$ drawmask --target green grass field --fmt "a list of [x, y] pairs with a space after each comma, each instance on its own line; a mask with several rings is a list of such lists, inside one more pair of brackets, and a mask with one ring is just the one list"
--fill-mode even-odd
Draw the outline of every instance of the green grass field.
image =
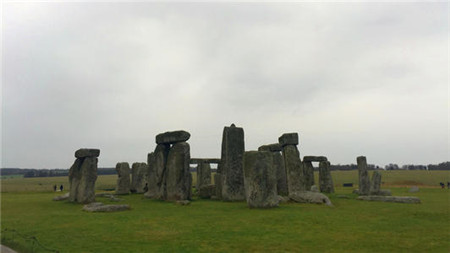
[[[320, 205], [291, 203], [281, 204], [279, 208], [264, 210], [248, 209], [245, 202], [234, 203], [194, 199], [189, 206], [179, 206], [172, 203], [145, 199], [140, 195], [121, 196], [126, 204], [130, 204], [133, 210], [114, 213], [88, 213], [81, 210], [82, 205], [51, 201], [52, 197], [61, 194], [52, 192], [53, 184], [63, 184], [68, 188], [67, 178], [15, 178], [1, 180], [1, 213], [2, 243], [24, 252], [47, 252], [10, 231], [15, 230], [23, 235], [36, 237], [45, 247], [63, 252], [450, 252], [450, 190], [438, 188], [438, 183], [450, 181], [450, 171], [383, 171], [383, 186], [392, 190], [393, 195], [416, 196], [421, 198], [423, 204], [406, 204], [357, 201], [350, 188], [338, 187], [344, 183], [357, 183], [357, 171], [338, 171], [332, 173], [337, 192], [329, 196], [335, 207]], [[114, 188], [116, 176], [99, 176], [96, 186], [97, 190]], [[419, 193], [408, 193], [409, 185], [419, 185]], [[100, 202], [111, 203], [106, 198], [97, 198]]]

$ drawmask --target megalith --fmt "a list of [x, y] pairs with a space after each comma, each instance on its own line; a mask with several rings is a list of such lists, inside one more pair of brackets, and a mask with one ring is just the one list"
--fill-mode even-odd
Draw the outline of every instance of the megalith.
[[282, 152], [282, 147], [279, 143], [275, 143], [275, 144], [264, 145], [259, 147], [257, 151], [268, 151], [272, 153], [273, 159], [273, 165], [277, 175], [277, 191], [279, 195], [286, 196], [288, 195], [288, 189], [287, 182], [286, 171], [283, 158], [280, 152], [281, 150]]
[[328, 161], [323, 161], [319, 162], [319, 184], [320, 192], [325, 193], [334, 193], [334, 188], [333, 181], [331, 176], [330, 167], [330, 162]]
[[144, 196], [148, 198], [155, 198], [160, 195], [159, 194], [159, 189], [157, 184], [158, 178], [157, 180], [157, 175], [155, 171], [155, 156], [154, 152], [148, 153], [147, 160], [148, 169], [147, 174], [147, 188], [148, 188], [147, 192], [145, 192]]
[[380, 189], [381, 183], [381, 173], [378, 171], [374, 171], [373, 173], [371, 182], [370, 186], [370, 190], [369, 194], [372, 195], [379, 195], [381, 188]]
[[314, 178], [314, 169], [313, 165], [311, 161], [306, 161], [304, 160], [302, 164], [305, 178], [306, 189], [311, 189], [312, 186], [315, 185]]
[[75, 152], [76, 159], [69, 171], [69, 180], [70, 188], [69, 201], [73, 202], [84, 203], [90, 203], [95, 201], [95, 184], [97, 177], [97, 170], [98, 158], [97, 158], [100, 154], [100, 149], [80, 149]]
[[222, 192], [221, 200], [228, 201], [238, 201], [245, 200], [245, 193], [243, 173], [243, 157], [245, 149], [244, 144], [244, 132], [243, 128], [237, 127], [233, 124], [229, 127], [224, 127], [222, 143], [221, 162], [221, 174], [222, 186], [221, 184]]
[[166, 199], [166, 167], [167, 159], [170, 148], [170, 144], [158, 144], [155, 149], [154, 154], [155, 159], [154, 164], [154, 170], [156, 178], [156, 185], [157, 191], [155, 195], [154, 194], [154, 198], [164, 200]]
[[188, 143], [184, 142], [180, 142], [173, 145], [170, 150], [168, 154], [167, 162], [166, 167], [166, 200], [176, 201], [179, 200], [189, 200], [191, 197], [191, 177], [189, 169], [190, 169], [190, 147]]
[[303, 173], [303, 168], [300, 158], [300, 154], [296, 146], [299, 142], [297, 133], [287, 133], [279, 137], [279, 142], [282, 147], [282, 153], [286, 170], [287, 182], [289, 195], [293, 194], [297, 192], [307, 191], [305, 180]]
[[147, 163], [132, 163], [131, 176], [132, 177], [130, 191], [134, 193], [143, 193], [145, 192], [145, 188], [148, 182], [148, 167]]
[[359, 195], [369, 195], [370, 189], [370, 181], [367, 168], [367, 162], [366, 157], [362, 156], [358, 156], [360, 157], [357, 157], [357, 163], [359, 179]]
[[211, 184], [211, 168], [210, 164], [202, 161], [198, 163], [197, 168], [197, 177], [196, 188], [198, 192], [202, 186], [206, 186]]
[[243, 161], [244, 165], [244, 178], [245, 192], [247, 203], [250, 208], [269, 208], [278, 206], [279, 200], [277, 192], [277, 174], [273, 164], [273, 156], [271, 152], [263, 151], [249, 151], [244, 153], [244, 157]]
[[118, 177], [116, 187], [116, 194], [129, 194], [131, 185], [130, 178], [130, 167], [128, 163], [126, 162], [120, 162], [116, 164], [116, 170], [118, 174]]

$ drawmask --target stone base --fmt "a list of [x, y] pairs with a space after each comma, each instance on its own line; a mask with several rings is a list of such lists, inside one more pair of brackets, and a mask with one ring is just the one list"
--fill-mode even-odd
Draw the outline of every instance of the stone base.
[[104, 205], [103, 203], [99, 202], [95, 202], [87, 205], [84, 205], [83, 209], [84, 211], [93, 212], [112, 212], [128, 210], [130, 209], [130, 206], [128, 205]]
[[292, 201], [300, 203], [310, 203], [321, 204], [325, 204], [329, 206], [333, 206], [333, 205], [330, 200], [327, 196], [321, 193], [306, 191], [304, 192], [297, 192], [289, 195], [289, 197]]
[[69, 199], [69, 194], [71, 193], [66, 193], [66, 194], [59, 196], [54, 197], [53, 200], [54, 201], [60, 201]]

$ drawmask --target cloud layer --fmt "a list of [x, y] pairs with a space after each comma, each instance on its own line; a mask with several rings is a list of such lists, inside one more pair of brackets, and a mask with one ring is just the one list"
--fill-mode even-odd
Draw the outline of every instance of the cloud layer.
[[4, 3], [3, 8], [3, 50], [2, 167], [64, 168], [72, 164], [74, 150], [83, 147], [101, 148], [99, 166], [113, 166], [120, 161], [136, 162], [146, 160], [146, 155], [155, 148], [154, 136], [161, 132], [180, 129], [190, 131], [191, 157], [220, 157], [222, 128], [232, 123], [245, 128], [246, 150], [254, 150], [261, 145], [275, 142], [283, 132], [299, 132], [301, 155], [326, 155], [332, 163], [354, 163], [357, 155], [366, 155], [369, 162], [381, 165], [389, 163], [437, 163], [449, 159], [448, 26], [448, 3], [165, 3]]

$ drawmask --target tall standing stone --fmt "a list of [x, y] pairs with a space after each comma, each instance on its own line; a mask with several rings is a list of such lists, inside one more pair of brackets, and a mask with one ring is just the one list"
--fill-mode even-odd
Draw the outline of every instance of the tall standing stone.
[[282, 152], [285, 166], [286, 170], [287, 180], [289, 195], [299, 192], [307, 191], [306, 185], [305, 178], [303, 174], [303, 167], [300, 158], [300, 154], [296, 146], [299, 142], [297, 133], [287, 133], [279, 137], [279, 142], [282, 147]]
[[116, 164], [116, 170], [118, 174], [118, 177], [116, 187], [116, 194], [129, 194], [131, 185], [130, 178], [130, 167], [128, 163], [126, 162], [120, 162]]
[[169, 152], [166, 165], [167, 169], [166, 184], [166, 200], [187, 200], [191, 198], [191, 177], [189, 169], [190, 169], [190, 147], [188, 143], [184, 142], [180, 142], [173, 145]]
[[217, 172], [216, 173], [214, 176], [215, 194], [216, 198], [218, 199], [222, 199], [222, 180], [221, 173]]
[[140, 193], [144, 193], [145, 191], [145, 187], [148, 182], [147, 180], [148, 174], [148, 167], [147, 163], [134, 163], [132, 164], [131, 175], [132, 177], [130, 190], [131, 192]]
[[168, 154], [170, 149], [170, 145], [168, 144], [158, 144], [155, 149], [154, 154], [155, 158], [154, 167], [154, 171], [156, 175], [156, 179], [157, 191], [158, 191], [154, 197], [154, 198], [163, 200], [166, 199], [166, 166]]
[[307, 189], [311, 189], [312, 186], [315, 185], [314, 178], [314, 168], [312, 162], [308, 161], [303, 161], [303, 165], [305, 180], [306, 187]]
[[370, 187], [370, 195], [379, 195], [381, 188], [380, 190], [381, 182], [381, 173], [378, 171], [374, 171], [373, 173], [371, 182]]
[[281, 155], [280, 151], [282, 151], [282, 147], [279, 143], [275, 143], [275, 144], [264, 145], [259, 147], [257, 151], [268, 151], [272, 152], [273, 160], [273, 165], [277, 173], [277, 191], [279, 195], [287, 196], [288, 194], [287, 178], [286, 173], [283, 156]]
[[360, 157], [357, 157], [357, 163], [359, 178], [359, 194], [362, 195], [369, 195], [370, 189], [370, 181], [367, 168], [367, 164], [366, 157], [362, 156], [358, 156]]
[[196, 189], [198, 190], [203, 186], [210, 185], [211, 183], [211, 167], [209, 163], [204, 162], [200, 162], [197, 166], [197, 178]]
[[331, 176], [330, 167], [330, 162], [328, 161], [321, 161], [319, 164], [319, 187], [321, 192], [326, 193], [334, 193], [334, 188], [333, 181]]
[[69, 171], [69, 178], [70, 188], [69, 201], [73, 202], [84, 203], [90, 203], [95, 201], [95, 184], [97, 177], [97, 171], [98, 157], [100, 153], [100, 149], [80, 149], [75, 152], [76, 159]]
[[237, 127], [233, 124], [229, 127], [225, 127], [223, 133], [222, 153], [221, 162], [222, 195], [222, 199], [226, 201], [238, 201], [245, 200], [245, 193], [243, 173], [243, 157], [245, 149], [244, 142], [244, 132], [243, 128]]
[[273, 166], [273, 156], [270, 152], [264, 151], [250, 151], [244, 153], [244, 180], [246, 197], [247, 203], [250, 208], [269, 208], [278, 206], [279, 201], [277, 191], [277, 177], [275, 168]]
[[150, 198], [155, 198], [160, 195], [159, 194], [159, 188], [157, 184], [158, 178], [157, 179], [157, 174], [155, 170], [155, 155], [153, 152], [148, 154], [147, 159], [148, 168], [147, 177], [147, 184], [148, 189], [146, 193], [145, 192], [145, 197]]

